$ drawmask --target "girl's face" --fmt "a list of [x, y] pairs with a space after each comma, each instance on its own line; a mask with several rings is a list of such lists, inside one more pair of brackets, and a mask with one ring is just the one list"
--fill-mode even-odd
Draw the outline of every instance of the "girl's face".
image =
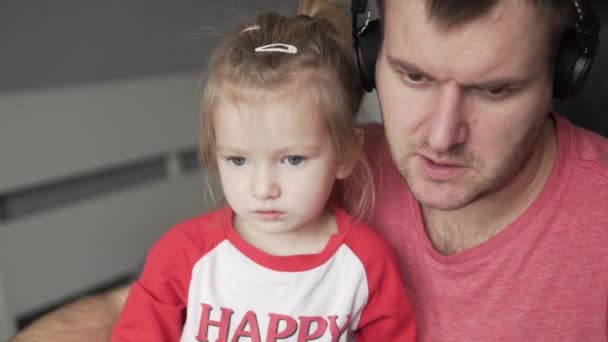
[[314, 233], [327, 229], [327, 215], [326, 205], [335, 180], [348, 176], [351, 168], [339, 162], [327, 132], [319, 117], [318, 108], [309, 102], [277, 97], [256, 101], [244, 101], [237, 103], [220, 100], [214, 112], [214, 127], [217, 150], [216, 155], [221, 182], [227, 202], [235, 212], [234, 225], [241, 235], [262, 237], [268, 235], [301, 233], [305, 234]]

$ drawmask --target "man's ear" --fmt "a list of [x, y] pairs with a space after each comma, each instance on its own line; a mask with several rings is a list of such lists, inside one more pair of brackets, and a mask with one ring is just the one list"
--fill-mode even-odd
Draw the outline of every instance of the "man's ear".
[[365, 139], [363, 130], [359, 128], [355, 128], [355, 134], [357, 138], [357, 142], [356, 153], [354, 153], [346, 160], [341, 161], [338, 167], [336, 178], [341, 179], [347, 178], [352, 172], [355, 166], [359, 161], [361, 157], [364, 140]]

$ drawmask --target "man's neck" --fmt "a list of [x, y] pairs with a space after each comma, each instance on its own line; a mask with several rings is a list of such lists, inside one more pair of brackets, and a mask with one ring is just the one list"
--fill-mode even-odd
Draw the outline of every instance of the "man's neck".
[[423, 207], [422, 211], [427, 234], [433, 245], [438, 252], [444, 255], [456, 254], [476, 246], [488, 240], [506, 228], [525, 211], [539, 194], [550, 174], [557, 155], [557, 147], [556, 130], [552, 119], [547, 119], [543, 126], [541, 136], [533, 153], [520, 172], [503, 189], [482, 198], [460, 209], [449, 211], [444, 211]]

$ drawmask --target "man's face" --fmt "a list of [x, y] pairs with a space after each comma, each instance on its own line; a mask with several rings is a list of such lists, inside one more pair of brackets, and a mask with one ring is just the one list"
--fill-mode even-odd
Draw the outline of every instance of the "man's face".
[[384, 18], [384, 42], [377, 62], [376, 81], [387, 136], [393, 160], [419, 202], [424, 206], [444, 210], [458, 209], [505, 187], [529, 159], [537, 143], [546, 114], [550, 111], [551, 95], [549, 56], [549, 25], [543, 25], [535, 8], [524, 1], [503, 1], [487, 16], [448, 30], [443, 29], [428, 20], [423, 0], [387, 0]]

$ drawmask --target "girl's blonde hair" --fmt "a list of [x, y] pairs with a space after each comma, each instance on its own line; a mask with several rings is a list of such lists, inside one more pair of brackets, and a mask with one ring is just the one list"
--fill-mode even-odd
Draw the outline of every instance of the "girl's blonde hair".
[[[298, 16], [290, 17], [274, 13], [259, 14], [252, 22], [243, 24], [223, 39], [209, 60], [207, 77], [201, 100], [201, 124], [200, 149], [201, 161], [206, 168], [217, 171], [217, 165], [213, 121], [215, 108], [219, 99], [253, 99], [263, 94], [279, 93], [295, 98], [313, 99], [319, 113], [316, 119], [311, 113], [311, 119], [320, 120], [326, 128], [338, 158], [342, 161], [358, 160], [350, 176], [335, 185], [332, 197], [336, 202], [358, 219], [369, 213], [373, 204], [374, 192], [370, 168], [362, 149], [361, 139], [357, 134], [355, 116], [360, 108], [363, 92], [359, 77], [352, 61], [350, 24], [349, 18], [336, 1], [326, 0], [299, 0]], [[255, 48], [276, 43], [290, 44], [298, 48], [296, 54], [278, 52], [268, 53], [256, 53]]]

